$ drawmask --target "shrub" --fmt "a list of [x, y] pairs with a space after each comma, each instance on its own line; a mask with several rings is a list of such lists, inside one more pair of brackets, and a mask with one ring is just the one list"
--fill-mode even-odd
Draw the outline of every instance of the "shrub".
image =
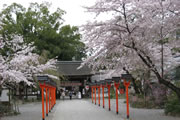
[[112, 88], [111, 86], [110, 93], [110, 97], [111, 99], [115, 99], [116, 97], [115, 91], [113, 86]]
[[150, 108], [148, 109], [154, 108], [157, 106], [155, 105], [153, 100], [151, 100], [148, 98], [145, 100], [143, 96], [144, 95], [138, 95], [136, 96], [131, 96], [130, 101], [130, 103], [131, 107], [136, 108]]
[[178, 116], [176, 115], [180, 116], [180, 102], [175, 94], [173, 94], [169, 96], [168, 99], [168, 100], [165, 105], [165, 109], [163, 110], [165, 110], [165, 114], [168, 115]]
[[2, 116], [11, 112], [11, 110], [12, 110], [10, 105], [4, 104], [0, 102], [0, 116]]

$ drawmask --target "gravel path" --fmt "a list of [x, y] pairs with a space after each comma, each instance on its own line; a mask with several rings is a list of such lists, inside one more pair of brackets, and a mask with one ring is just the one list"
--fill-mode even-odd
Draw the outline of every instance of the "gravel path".
[[42, 110], [41, 103], [42, 102], [34, 102], [36, 103], [25, 104], [19, 105], [20, 111], [22, 113], [16, 116], [11, 116], [0, 118], [0, 120], [42, 120], [41, 113], [41, 108]]
[[[91, 99], [72, 99], [74, 100], [57, 101], [56, 105], [55, 106], [51, 112], [48, 117], [45, 118], [45, 120], [126, 120], [126, 104], [125, 104], [123, 99], [119, 99], [119, 114], [117, 115], [115, 111], [116, 110], [115, 99], [111, 99], [111, 111], [108, 111], [108, 102], [106, 98], [105, 103], [105, 107], [103, 110], [102, 105], [102, 99], [101, 102], [101, 106], [96, 105], [92, 104]], [[176, 117], [165, 116], [163, 110], [155, 109], [140, 109], [130, 108], [130, 120], [180, 120], [180, 118]], [[12, 116], [0, 118], [0, 120], [42, 120], [41, 113], [41, 104], [42, 103], [39, 102], [35, 103], [20, 105], [20, 108], [21, 114], [16, 116]]]
[[63, 101], [59, 102], [58, 107], [56, 107], [55, 113], [50, 117], [47, 119], [51, 118], [53, 120], [124, 120], [120, 118], [120, 116], [115, 115], [110, 112], [103, 109], [98, 108], [97, 106], [93, 105], [92, 104], [89, 100], [65, 100], [67, 101]]

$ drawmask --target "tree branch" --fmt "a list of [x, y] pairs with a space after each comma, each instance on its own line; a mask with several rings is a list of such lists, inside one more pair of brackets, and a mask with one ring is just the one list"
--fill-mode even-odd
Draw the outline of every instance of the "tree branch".
[[131, 34], [131, 31], [130, 31], [127, 19], [126, 11], [125, 7], [125, 3], [124, 2], [122, 6], [123, 8], [123, 14], [126, 26], [128, 33]]

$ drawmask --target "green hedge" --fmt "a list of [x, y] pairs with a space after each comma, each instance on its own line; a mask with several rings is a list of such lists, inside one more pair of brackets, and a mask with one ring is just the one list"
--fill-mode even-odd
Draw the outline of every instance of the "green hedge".
[[174, 95], [171, 95], [168, 99], [167, 103], [165, 104], [165, 108], [164, 111], [165, 109], [165, 114], [170, 115], [176, 116], [180, 116], [180, 102], [176, 95], [172, 94]]

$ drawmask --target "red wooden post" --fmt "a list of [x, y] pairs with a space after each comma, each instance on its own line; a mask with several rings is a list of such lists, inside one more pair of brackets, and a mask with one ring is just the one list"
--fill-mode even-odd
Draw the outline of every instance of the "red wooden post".
[[55, 105], [55, 87], [53, 87], [53, 108]]
[[56, 105], [56, 87], [54, 87], [54, 101]]
[[103, 109], [105, 107], [104, 104], [104, 87], [106, 86], [102, 85], [102, 89], [103, 101]]
[[119, 83], [114, 83], [114, 85], [116, 89], [116, 112], [118, 115], [118, 91]]
[[95, 106], [96, 104], [96, 85], [95, 87]]
[[98, 86], [98, 103], [100, 107], [100, 86]]
[[109, 108], [109, 112], [111, 110], [110, 103], [110, 91], [111, 85], [107, 85], [108, 89], [108, 96]]
[[54, 88], [52, 86], [52, 109], [54, 106]]
[[53, 108], [55, 104], [55, 90], [53, 86]]
[[56, 103], [56, 86], [55, 88], [55, 105]]
[[53, 88], [53, 108], [55, 104], [55, 88]]
[[46, 116], [48, 116], [48, 95], [47, 86], [45, 87], [46, 93]]
[[118, 115], [118, 88], [116, 86], [116, 112]]
[[54, 98], [53, 90], [53, 86], [51, 89], [52, 96], [51, 94], [51, 102], [52, 104], [51, 109], [53, 109], [53, 98], [54, 100], [53, 96]]
[[52, 87], [50, 87], [50, 108], [52, 111]]
[[51, 92], [49, 91], [51, 91], [50, 88], [51, 87], [48, 87], [49, 97], [49, 112], [51, 112]]
[[51, 88], [52, 96], [52, 109], [53, 107], [53, 98], [54, 100], [53, 96], [54, 97], [53, 91], [53, 87]]
[[42, 120], [45, 120], [44, 109], [44, 85], [40, 84], [41, 89], [42, 101]]
[[92, 101], [93, 104], [93, 86], [91, 86], [91, 91], [92, 89], [91, 93]]
[[126, 100], [127, 112], [127, 118], [129, 118], [129, 103], [128, 92], [128, 88], [130, 84], [130, 82], [126, 82], [124, 79], [124, 85], [126, 89]]
[[55, 91], [55, 86], [54, 89], [54, 107], [55, 105], [55, 96], [56, 98]]
[[53, 107], [55, 104], [55, 86], [53, 89], [53, 94], [54, 92], [53, 97]]
[[51, 111], [51, 87], [49, 87], [49, 108], [50, 106], [49, 110]]

